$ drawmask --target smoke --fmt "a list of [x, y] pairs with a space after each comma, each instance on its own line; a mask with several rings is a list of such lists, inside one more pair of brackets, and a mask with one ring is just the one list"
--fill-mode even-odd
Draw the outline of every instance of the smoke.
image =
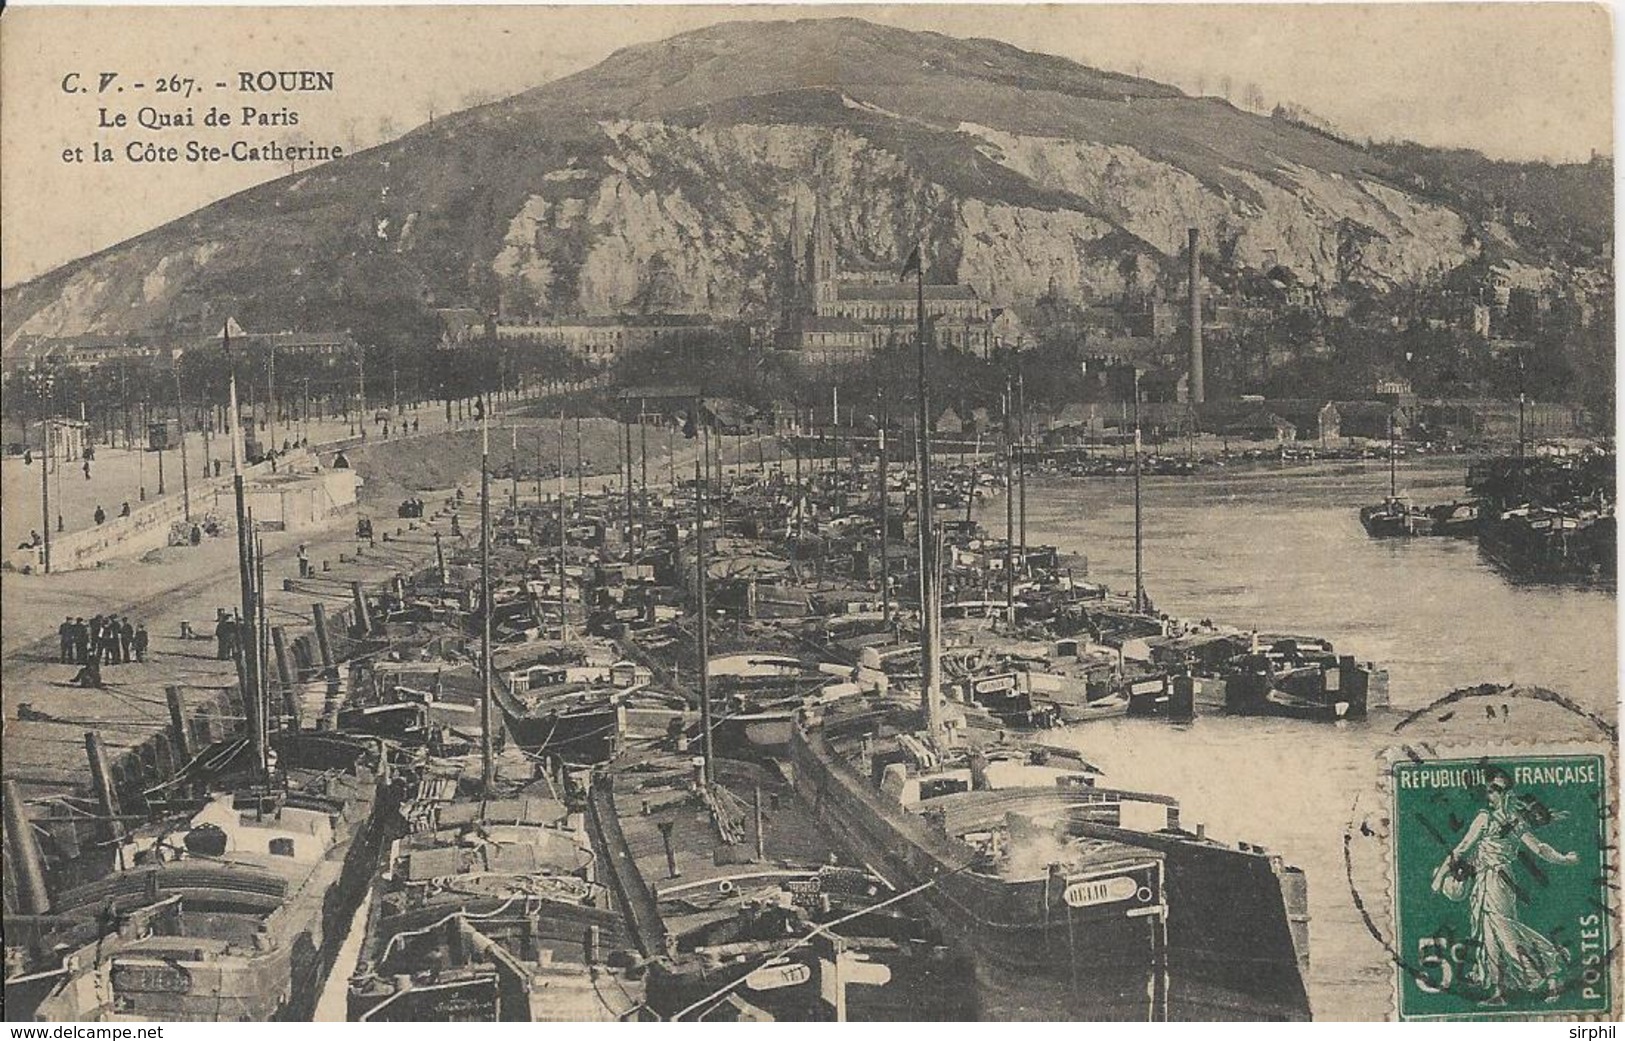
[[1069, 844], [1052, 831], [1040, 829], [1028, 825], [1024, 827], [1012, 827], [1004, 867], [1004, 875], [1021, 878], [1046, 874], [1050, 865], [1071, 859], [1072, 853]]

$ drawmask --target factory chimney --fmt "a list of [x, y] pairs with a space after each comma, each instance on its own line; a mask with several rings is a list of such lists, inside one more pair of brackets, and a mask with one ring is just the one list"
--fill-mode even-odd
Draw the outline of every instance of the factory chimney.
[[1199, 228], [1188, 228], [1189, 244], [1189, 367], [1189, 401], [1193, 404], [1202, 404], [1205, 400], [1203, 347], [1202, 336], [1202, 310], [1200, 288], [1201, 269], [1199, 253]]

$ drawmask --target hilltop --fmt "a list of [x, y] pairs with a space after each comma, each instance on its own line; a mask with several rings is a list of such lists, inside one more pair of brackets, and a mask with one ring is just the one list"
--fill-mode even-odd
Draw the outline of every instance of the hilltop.
[[591, 69], [421, 127], [396, 141], [267, 183], [5, 292], [4, 345], [20, 336], [196, 329], [229, 312], [250, 328], [349, 327], [365, 342], [411, 344], [435, 335], [433, 308], [463, 306], [522, 313], [708, 310], [725, 316], [769, 311], [777, 260], [796, 206], [827, 205], [843, 259], [892, 264], [922, 237], [930, 278], [966, 282], [995, 304], [1030, 301], [1049, 290], [1082, 297], [1175, 280], [1186, 227], [1198, 227], [1218, 264], [1235, 267], [1282, 263], [1311, 283], [1355, 282], [1382, 288], [1413, 284], [1481, 256], [1483, 216], [1389, 158], [1288, 120], [1250, 114], [1219, 100], [995, 42], [890, 28], [852, 19], [728, 23], [619, 51]]

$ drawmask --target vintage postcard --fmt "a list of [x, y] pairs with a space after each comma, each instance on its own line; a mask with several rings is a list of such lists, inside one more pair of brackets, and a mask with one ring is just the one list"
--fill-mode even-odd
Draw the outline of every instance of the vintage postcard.
[[19, 8], [0, 18], [0, 735], [6, 1020], [20, 1022], [592, 1022], [1614, 1021], [1621, 1015], [1612, 11], [1586, 4], [1084, 4]]

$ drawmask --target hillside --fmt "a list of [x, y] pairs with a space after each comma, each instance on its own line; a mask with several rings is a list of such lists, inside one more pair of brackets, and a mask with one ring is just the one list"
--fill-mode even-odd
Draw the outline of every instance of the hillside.
[[606, 313], [626, 309], [764, 313], [794, 206], [825, 200], [844, 258], [893, 263], [921, 235], [931, 278], [968, 282], [997, 305], [1029, 301], [1050, 287], [1075, 295], [1119, 291], [1129, 282], [1173, 281], [1187, 226], [1203, 229], [1205, 248], [1235, 266], [1275, 259], [1312, 281], [1404, 284], [1473, 259], [1477, 221], [1376, 155], [1288, 121], [1257, 117], [1217, 100], [985, 40], [964, 40], [835, 19], [728, 23], [617, 52], [595, 67], [507, 99], [438, 120], [386, 145], [254, 188], [4, 293], [3, 337], [8, 349], [19, 335], [200, 328], [210, 315], [236, 314], [246, 327], [349, 327], [366, 341], [412, 343], [433, 335], [432, 307], [468, 305], [521, 312]]

